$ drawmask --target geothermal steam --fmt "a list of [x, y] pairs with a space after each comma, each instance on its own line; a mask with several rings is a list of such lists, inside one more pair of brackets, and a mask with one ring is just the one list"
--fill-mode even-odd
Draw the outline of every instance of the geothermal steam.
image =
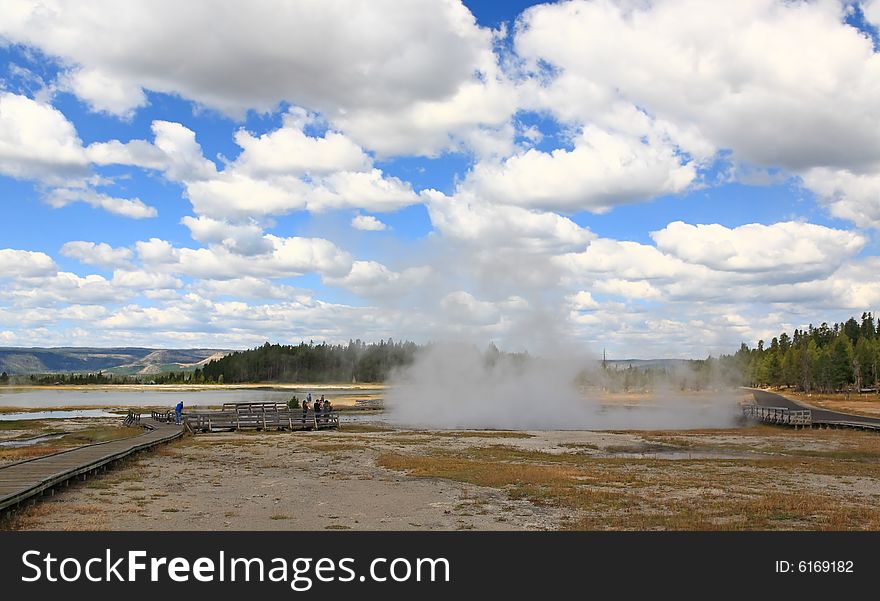
[[443, 429], [478, 429], [483, 428], [529, 430], [562, 429], [678, 429], [712, 427], [733, 427], [737, 409], [733, 393], [717, 393], [712, 403], [708, 405], [686, 400], [673, 391], [655, 390], [648, 403], [628, 406], [605, 405], [589, 398], [590, 392], [578, 390], [577, 379], [585, 368], [592, 365], [591, 380], [601, 379], [602, 370], [596, 362], [572, 355], [532, 357], [484, 354], [472, 345], [443, 343], [433, 345], [422, 351], [411, 366], [395, 375], [386, 398], [390, 421], [400, 426]]

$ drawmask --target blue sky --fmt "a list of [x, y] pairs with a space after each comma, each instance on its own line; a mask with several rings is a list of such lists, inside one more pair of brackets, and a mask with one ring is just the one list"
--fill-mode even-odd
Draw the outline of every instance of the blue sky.
[[[787, 329], [873, 310], [878, 303], [876, 227], [880, 224], [880, 137], [877, 38], [880, 2], [722, 3], [727, 19], [715, 19], [707, 7], [676, 0], [636, 8], [625, 2], [467, 2], [357, 3], [310, 12], [260, 2], [221, 9], [195, 1], [187, 12], [169, 1], [128, 8], [101, 0], [40, 11], [34, 2], [14, 0], [0, 8], [0, 186], [5, 209], [0, 246], [0, 345], [107, 345], [245, 347], [267, 341], [461, 337], [524, 349], [564, 339], [587, 349], [608, 348], [619, 357], [700, 356], [725, 352]], [[536, 315], [554, 324], [535, 331]]]

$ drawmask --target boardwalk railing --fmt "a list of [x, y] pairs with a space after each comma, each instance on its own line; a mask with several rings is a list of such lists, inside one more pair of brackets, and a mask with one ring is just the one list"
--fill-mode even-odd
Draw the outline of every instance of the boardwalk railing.
[[748, 404], [743, 406], [743, 413], [745, 417], [763, 422], [768, 423], [798, 427], [810, 427], [812, 424], [812, 414], [811, 410], [795, 410], [779, 407], [768, 407]]
[[0, 513], [15, 507], [27, 500], [32, 500], [44, 493], [54, 493], [54, 489], [78, 478], [84, 479], [92, 474], [96, 474], [115, 462], [152, 447], [178, 438], [183, 435], [183, 428], [166, 425], [148, 425], [143, 434], [128, 438], [102, 442], [65, 450], [49, 455], [27, 459], [6, 465], [0, 466]]
[[339, 418], [337, 413], [332, 411], [328, 413], [322, 412], [317, 414], [313, 411], [304, 412], [300, 409], [288, 409], [282, 405], [283, 409], [268, 410], [264, 406], [258, 409], [239, 406], [236, 410], [208, 411], [184, 414], [184, 419], [187, 429], [193, 432], [210, 432], [218, 430], [232, 430], [255, 429], [261, 430], [280, 429], [298, 430], [334, 428], [339, 428]]
[[176, 416], [175, 412], [162, 412], [152, 411], [151, 414], [151, 418], [155, 421], [166, 423], [174, 423], [176, 420]]
[[132, 426], [140, 424], [141, 417], [141, 413], [131, 410], [130, 409], [123, 421], [123, 425], [128, 426]]

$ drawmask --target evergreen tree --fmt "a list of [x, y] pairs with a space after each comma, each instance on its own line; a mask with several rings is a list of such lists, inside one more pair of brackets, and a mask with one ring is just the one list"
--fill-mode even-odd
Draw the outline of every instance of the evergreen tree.
[[852, 317], [846, 321], [842, 328], [843, 332], [848, 338], [850, 341], [851, 345], [855, 345], [860, 335], [861, 329], [857, 321]]
[[876, 330], [872, 313], [867, 312], [862, 314], [862, 320], [860, 330], [860, 337], [872, 340], [876, 337]]
[[853, 364], [853, 348], [848, 335], [844, 331], [834, 342], [830, 350], [830, 367], [831, 390], [838, 391], [846, 388], [854, 381]]

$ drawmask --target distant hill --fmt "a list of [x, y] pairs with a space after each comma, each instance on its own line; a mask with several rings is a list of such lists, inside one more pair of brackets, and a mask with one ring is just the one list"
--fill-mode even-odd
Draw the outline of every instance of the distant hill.
[[53, 373], [102, 372], [120, 375], [151, 374], [173, 371], [190, 371], [202, 366], [210, 360], [223, 357], [232, 351], [219, 349], [164, 349], [129, 347], [111, 348], [69, 347], [46, 348], [0, 347], [0, 372], [5, 372], [11, 375], [24, 375]]

